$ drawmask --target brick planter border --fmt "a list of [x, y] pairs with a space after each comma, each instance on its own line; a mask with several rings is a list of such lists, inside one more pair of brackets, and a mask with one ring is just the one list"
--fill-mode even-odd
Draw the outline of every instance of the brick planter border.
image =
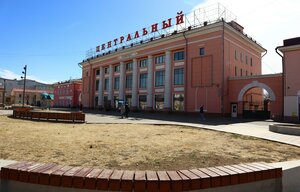
[[184, 191], [204, 189], [227, 186], [248, 183], [265, 180], [278, 178], [282, 178], [282, 168], [274, 167], [262, 162], [258, 163], [252, 163], [195, 169], [172, 171], [135, 171], [121, 170], [99, 169], [78, 167], [64, 166], [53, 164], [48, 164], [28, 162], [18, 162], [1, 168], [1, 179], [6, 180], [11, 180], [36, 184], [74, 188], [113, 191], [133, 191], [137, 192], [144, 191], [160, 191], [164, 192], [173, 191]]

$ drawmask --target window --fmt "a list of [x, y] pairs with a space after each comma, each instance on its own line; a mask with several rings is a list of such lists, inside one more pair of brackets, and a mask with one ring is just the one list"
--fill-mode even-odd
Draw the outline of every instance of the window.
[[174, 94], [173, 99], [173, 110], [176, 111], [183, 111], [184, 109], [184, 94]]
[[164, 95], [155, 95], [155, 109], [159, 110], [163, 110], [164, 106]]
[[125, 88], [128, 89], [132, 88], [132, 75], [127, 75], [126, 77]]
[[147, 73], [142, 73], [144, 74], [140, 74], [140, 78], [139, 87], [142, 88], [147, 88]]
[[245, 56], [246, 64], [248, 64], [248, 56], [247, 55]]
[[181, 52], [175, 52], [174, 55], [174, 61], [181, 60], [185, 59], [184, 58], [184, 51], [179, 51]]
[[253, 74], [251, 71], [250, 75], [252, 76]]
[[165, 63], [165, 55], [163, 55], [155, 57], [155, 64], [160, 64]]
[[243, 71], [244, 70], [240, 69], [240, 76], [243, 76]]
[[205, 48], [200, 48], [199, 51], [200, 56], [204, 56], [205, 54]]
[[126, 94], [125, 99], [129, 106], [130, 108], [132, 105], [132, 96], [131, 95], [127, 95]]
[[178, 69], [174, 69], [174, 85], [183, 85], [184, 77], [184, 69], [182, 68], [176, 68]]
[[104, 81], [104, 90], [108, 90], [109, 86], [109, 79], [107, 77]]
[[139, 61], [140, 68], [142, 68], [147, 67], [148, 63], [148, 59], [143, 59]]
[[253, 62], [251, 57], [250, 60], [250, 66], [253, 66]]
[[131, 63], [127, 63], [126, 66], [126, 71], [132, 71], [133, 66], [133, 62], [129, 62]]
[[165, 72], [166, 71], [157, 71], [155, 74], [155, 85], [156, 87], [163, 86], [164, 86]]
[[237, 66], [235, 66], [235, 76], [237, 76]]
[[96, 70], [96, 76], [100, 75], [100, 70], [98, 70], [100, 69]]
[[118, 66], [114, 66], [114, 72], [120, 72], [120, 65], [116, 65]]
[[241, 51], [240, 55], [240, 59], [242, 63], [243, 61], [243, 53]]
[[145, 95], [139, 95], [139, 108], [142, 109], [146, 109], [147, 107], [147, 96]]
[[120, 78], [121, 77], [115, 77], [114, 80], [114, 90], [119, 90]]
[[246, 69], [246, 76], [248, 76], [248, 71]]
[[235, 49], [235, 60], [237, 60], [237, 51]]
[[98, 91], [99, 89], [99, 80], [96, 80], [96, 82], [95, 87], [96, 85], [95, 90]]
[[108, 74], [109, 70], [109, 68], [107, 67], [105, 68], [104, 69], [104, 73], [107, 74]]

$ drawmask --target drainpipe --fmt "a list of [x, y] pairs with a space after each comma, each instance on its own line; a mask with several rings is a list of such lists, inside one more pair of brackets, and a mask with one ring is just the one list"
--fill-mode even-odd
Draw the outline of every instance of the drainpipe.
[[184, 97], [184, 104], [185, 112], [187, 112], [187, 89], [188, 85], [187, 85], [188, 83], [187, 82], [188, 78], [187, 80], [188, 66], [188, 41], [186, 37], [186, 31], [184, 31], [183, 34], [183, 36], [185, 40], [185, 80], [184, 95], [185, 99]]
[[224, 41], [225, 41], [224, 29], [225, 25], [223, 17], [222, 20], [222, 80], [221, 97], [221, 113], [223, 117], [224, 115], [224, 89], [225, 83], [224, 79], [225, 75], [224, 72], [225, 74], [225, 65], [224, 67], [225, 63], [224, 61], [225, 59], [225, 50], [224, 43], [225, 45]]
[[284, 120], [284, 96], [286, 95], [285, 92], [286, 88], [285, 90], [285, 71], [284, 56], [277, 50], [280, 48], [285, 47], [283, 46], [279, 46], [275, 48], [276, 53], [282, 58], [282, 95], [283, 93], [282, 98], [282, 109], [281, 120]]

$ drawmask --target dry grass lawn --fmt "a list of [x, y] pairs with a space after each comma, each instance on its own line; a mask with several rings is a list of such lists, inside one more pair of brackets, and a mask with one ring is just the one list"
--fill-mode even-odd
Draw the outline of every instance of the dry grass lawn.
[[254, 138], [219, 132], [199, 129], [195, 129], [181, 126], [167, 126], [131, 124], [111, 124], [107, 125], [97, 124], [71, 124], [40, 122], [16, 119], [12, 119], [5, 116], [0, 116], [0, 159], [23, 160], [38, 162], [45, 162], [76, 166], [108, 168], [136, 170], [173, 170], [232, 164], [261, 161], [270, 162], [283, 161], [296, 159], [300, 159], [300, 148], [283, 144], [263, 140]]

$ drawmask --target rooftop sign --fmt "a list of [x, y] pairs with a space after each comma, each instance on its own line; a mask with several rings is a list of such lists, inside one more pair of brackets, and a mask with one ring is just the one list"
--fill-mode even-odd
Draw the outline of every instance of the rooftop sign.
[[179, 32], [185, 31], [192, 28], [196, 28], [211, 23], [218, 21], [222, 19], [228, 22], [234, 20], [236, 20], [236, 16], [234, 15], [223, 6], [219, 3], [203, 8], [196, 9], [189, 13], [185, 14], [181, 11], [177, 13], [177, 14], [174, 18], [170, 18], [159, 23], [153, 23], [150, 27], [146, 27], [133, 33], [129, 33], [125, 35], [115, 38], [107, 42], [101, 44], [87, 51], [86, 57], [89, 58], [96, 56], [103, 56], [106, 54], [117, 51], [120, 49], [122, 49], [151, 41], [155, 39], [162, 38], [169, 35]]

